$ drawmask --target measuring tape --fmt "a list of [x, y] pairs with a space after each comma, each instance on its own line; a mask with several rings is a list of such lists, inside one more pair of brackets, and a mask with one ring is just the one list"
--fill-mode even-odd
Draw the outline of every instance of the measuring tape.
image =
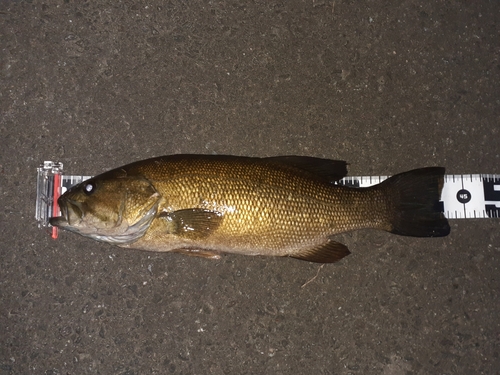
[[[482, 174], [470, 174], [468, 175], [444, 175], [444, 184], [441, 195], [441, 210], [446, 218], [451, 219], [500, 218], [500, 175]], [[46, 161], [37, 169], [37, 186], [36, 209], [35, 217], [39, 227], [49, 227], [49, 218], [59, 215], [57, 200], [61, 194], [74, 185], [92, 177], [80, 175], [63, 175], [63, 163]], [[336, 184], [345, 186], [362, 188], [371, 186], [386, 180], [389, 176], [350, 176], [341, 180]], [[53, 238], [57, 238], [58, 232], [56, 227], [51, 227]]]
[[49, 218], [59, 216], [59, 208], [57, 204], [58, 197], [71, 187], [93, 176], [73, 175], [63, 175], [63, 163], [59, 162], [45, 161], [37, 170], [37, 185], [36, 208], [35, 217], [38, 223], [38, 228], [50, 227], [52, 238], [56, 239], [58, 236], [58, 228], [49, 225]]
[[[468, 175], [445, 175], [440, 204], [445, 217], [449, 219], [500, 218], [500, 175], [484, 174], [470, 174]], [[339, 185], [355, 187], [368, 187], [379, 183], [387, 179], [389, 176], [350, 176], [339, 181]]]

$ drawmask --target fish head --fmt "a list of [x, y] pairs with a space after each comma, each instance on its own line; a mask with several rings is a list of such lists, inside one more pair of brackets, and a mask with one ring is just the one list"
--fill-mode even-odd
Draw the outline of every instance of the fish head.
[[160, 196], [150, 181], [140, 176], [128, 176], [125, 170], [115, 170], [87, 180], [71, 188], [57, 200], [61, 211], [61, 216], [49, 219], [52, 225], [101, 241], [118, 244], [125, 244], [135, 241], [145, 233], [157, 213]]

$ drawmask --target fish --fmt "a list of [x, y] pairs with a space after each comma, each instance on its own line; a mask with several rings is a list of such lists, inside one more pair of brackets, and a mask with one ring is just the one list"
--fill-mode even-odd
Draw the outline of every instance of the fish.
[[350, 254], [348, 247], [334, 239], [336, 234], [370, 228], [405, 236], [422, 237], [441, 237], [449, 234], [450, 227], [439, 205], [445, 169], [441, 167], [428, 167], [397, 174], [378, 184], [367, 188], [353, 188], [337, 183], [347, 175], [347, 163], [343, 161], [304, 156], [251, 157], [222, 155], [175, 154], [139, 161], [117, 168], [91, 178], [71, 188], [57, 200], [62, 215], [50, 218], [51, 225], [100, 241], [126, 248], [163, 252], [172, 252], [218, 260], [223, 253], [250, 255], [291, 257], [301, 260], [322, 263], [334, 263]]

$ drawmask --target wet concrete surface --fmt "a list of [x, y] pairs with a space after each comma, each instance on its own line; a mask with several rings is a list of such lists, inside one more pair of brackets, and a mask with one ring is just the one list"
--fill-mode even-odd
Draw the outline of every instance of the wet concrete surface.
[[68, 173], [95, 174], [133, 161], [164, 154], [197, 153], [266, 156], [296, 154], [347, 160], [352, 175], [391, 174], [422, 166], [444, 165], [449, 173], [499, 173], [500, 78], [500, 4], [496, 1], [375, 2], [371, 1], [178, 1], [156, 2], [109, 1], [32, 1], [0, 1], [0, 208], [1, 263], [0, 284], [0, 374], [387, 374], [498, 374], [500, 345], [499, 292], [500, 239], [498, 219], [451, 221], [451, 236], [439, 239], [405, 238], [373, 231], [360, 231], [339, 237], [354, 253], [337, 264], [326, 266], [290, 259], [226, 255], [218, 261], [121, 249], [63, 232], [57, 241], [38, 228], [34, 218], [36, 167], [44, 160], [62, 160]]

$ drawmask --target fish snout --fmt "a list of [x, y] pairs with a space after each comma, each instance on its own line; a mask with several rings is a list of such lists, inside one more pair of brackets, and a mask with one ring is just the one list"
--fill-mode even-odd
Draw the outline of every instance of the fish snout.
[[83, 213], [82, 206], [80, 202], [74, 201], [67, 199], [60, 199], [58, 200], [58, 204], [61, 212], [61, 216], [51, 218], [49, 222], [54, 226], [64, 227], [71, 226], [78, 223], [82, 220], [84, 215]]

